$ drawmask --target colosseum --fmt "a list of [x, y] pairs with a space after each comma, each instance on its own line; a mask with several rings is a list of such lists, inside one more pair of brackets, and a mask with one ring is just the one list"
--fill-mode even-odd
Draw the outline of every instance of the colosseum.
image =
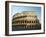
[[41, 29], [41, 25], [37, 16], [35, 12], [31, 11], [22, 11], [24, 12], [17, 13], [13, 16], [12, 23], [12, 30], [32, 30]]

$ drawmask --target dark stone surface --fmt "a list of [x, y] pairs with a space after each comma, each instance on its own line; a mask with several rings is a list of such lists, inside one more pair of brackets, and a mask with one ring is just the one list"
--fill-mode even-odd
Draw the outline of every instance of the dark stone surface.
[[23, 30], [37, 30], [41, 29], [41, 25], [39, 25], [27, 26], [27, 29], [25, 25], [25, 28], [24, 26], [20, 26], [12, 25], [12, 31], [16, 31]]

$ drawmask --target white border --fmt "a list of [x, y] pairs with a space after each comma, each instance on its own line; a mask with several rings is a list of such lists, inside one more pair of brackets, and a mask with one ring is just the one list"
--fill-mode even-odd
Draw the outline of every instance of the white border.
[[[44, 6], [40, 4], [36, 5], [37, 4], [27, 4], [15, 3], [9, 3], [9, 34], [21, 34], [32, 33], [40, 33], [44, 32], [44, 22], [43, 24], [44, 20], [43, 21], [44, 17], [43, 18], [44, 14], [43, 12], [45, 12], [43, 10]], [[11, 7], [12, 5], [23, 6], [30, 6], [41, 7], [41, 30], [32, 30], [20, 31], [12, 31], [12, 18], [11, 11]]]

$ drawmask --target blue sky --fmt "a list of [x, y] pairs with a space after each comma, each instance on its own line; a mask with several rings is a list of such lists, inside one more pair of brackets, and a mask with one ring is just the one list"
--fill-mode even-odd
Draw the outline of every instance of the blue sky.
[[19, 12], [26, 11], [34, 11], [37, 15], [39, 18], [40, 20], [41, 14], [41, 7], [37, 7], [29, 6], [20, 6], [12, 5], [11, 8], [12, 15], [13, 15]]

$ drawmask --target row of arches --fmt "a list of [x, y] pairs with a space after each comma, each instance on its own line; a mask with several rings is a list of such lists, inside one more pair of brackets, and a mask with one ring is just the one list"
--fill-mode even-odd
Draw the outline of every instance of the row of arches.
[[38, 23], [40, 21], [37, 20], [33, 21], [29, 20], [31, 21], [23, 20], [19, 20], [21, 21], [15, 21], [12, 23]]
[[29, 17], [32, 18], [37, 18], [37, 16], [18, 16], [20, 17], [13, 18], [13, 20], [23, 18]]

